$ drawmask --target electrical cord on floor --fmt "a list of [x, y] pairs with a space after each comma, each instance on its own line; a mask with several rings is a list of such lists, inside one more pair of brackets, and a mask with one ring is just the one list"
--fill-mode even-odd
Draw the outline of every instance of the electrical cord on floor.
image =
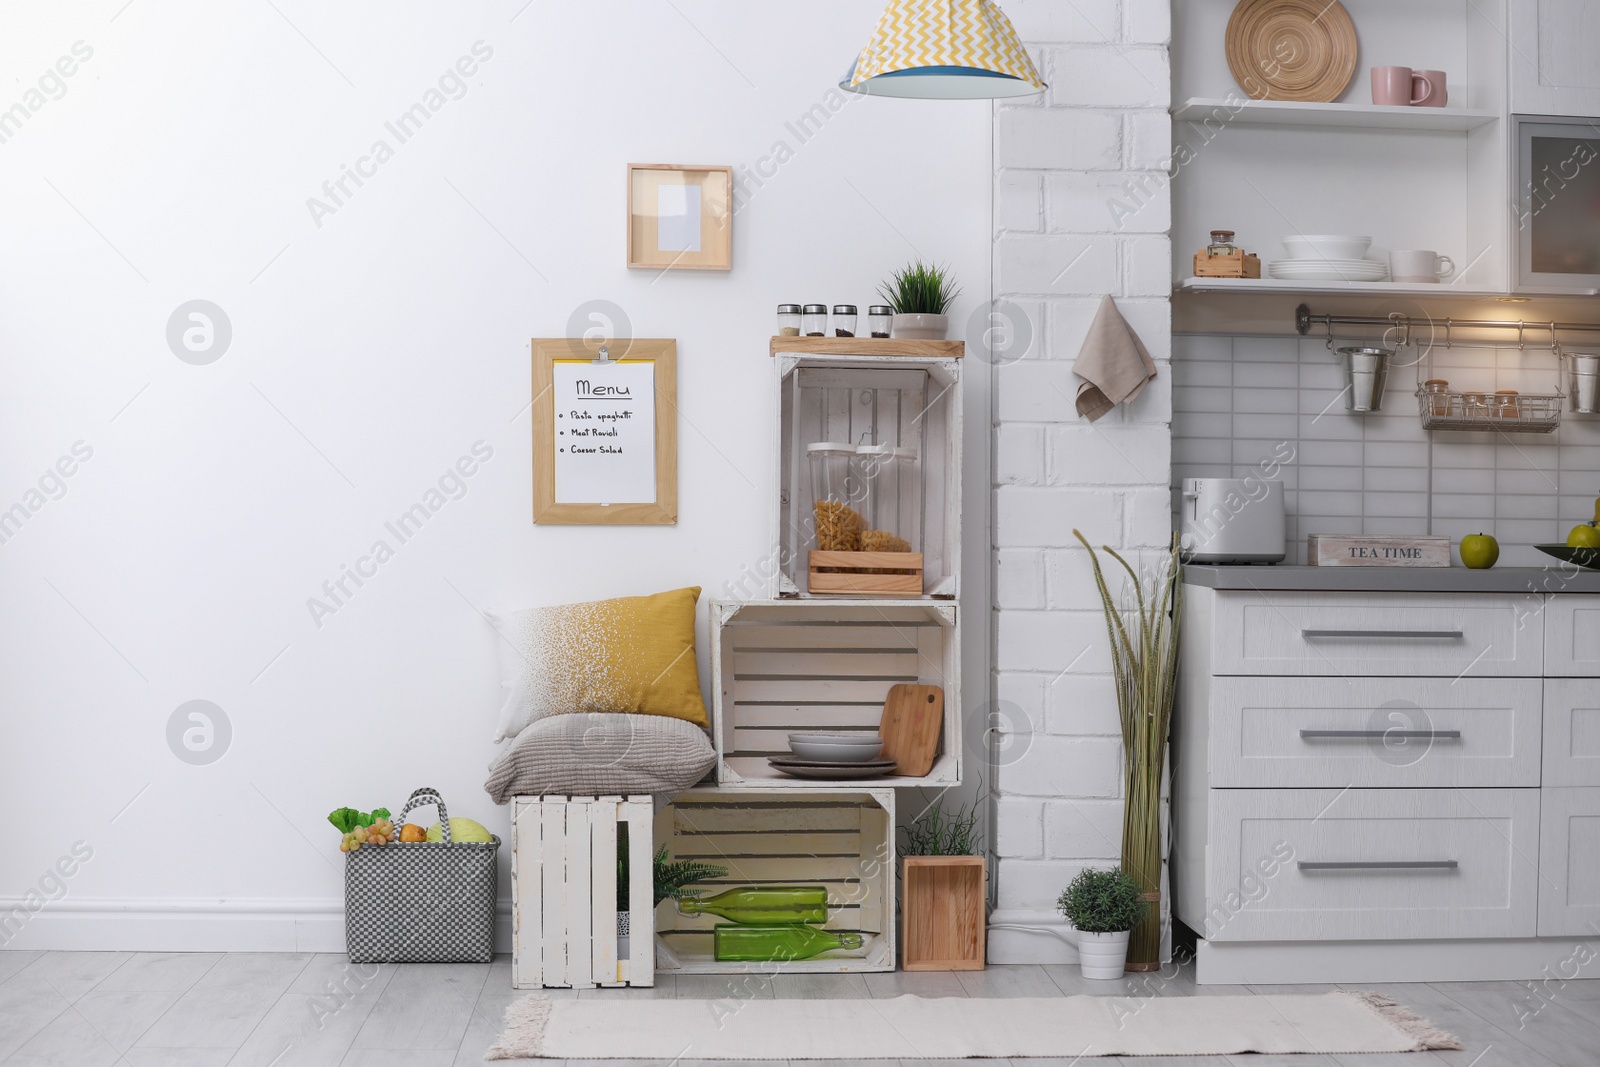
[[1077, 942], [1073, 936], [1077, 931], [1069, 925], [1065, 924], [1058, 926], [1048, 926], [1013, 923], [989, 923], [986, 928], [990, 930], [1002, 929], [1022, 930], [1036, 932], [1050, 933], [1075, 946]]

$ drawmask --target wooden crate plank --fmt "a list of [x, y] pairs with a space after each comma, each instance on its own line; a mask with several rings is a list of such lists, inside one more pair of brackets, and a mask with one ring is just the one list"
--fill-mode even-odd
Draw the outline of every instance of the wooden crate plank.
[[805, 831], [840, 830], [859, 831], [858, 805], [847, 803], [794, 805], [786, 802], [714, 804], [713, 805], [673, 803], [670, 824], [674, 835], [710, 834], [720, 832], [749, 832], [753, 827], [768, 831], [798, 830]]
[[857, 624], [797, 621], [789, 624], [743, 624], [736, 622], [724, 628], [734, 651], [821, 648], [874, 649], [916, 651], [919, 630], [938, 624], [932, 622], [918, 623], [885, 621]]
[[782, 729], [790, 731], [815, 730], [823, 723], [830, 724], [826, 729], [845, 728], [875, 732], [881, 720], [882, 701], [865, 701], [853, 704], [815, 703], [811, 704], [781, 703], [766, 704], [740, 703], [735, 710], [735, 732], [741, 728], [760, 729]]
[[544, 797], [541, 804], [543, 890], [541, 906], [543, 985], [563, 987], [569, 984], [566, 962], [565, 914], [566, 812], [565, 797]]
[[513, 845], [513, 988], [538, 988], [543, 986], [542, 955], [542, 896], [543, 882], [541, 842], [541, 807], [537, 800], [514, 798], [512, 835]]
[[572, 797], [567, 805], [565, 893], [566, 897], [565, 922], [568, 984], [574, 988], [585, 988], [593, 985], [591, 932], [593, 928], [590, 910], [592, 903], [592, 849], [590, 815], [591, 802], [586, 798]]
[[629, 824], [630, 902], [630, 955], [628, 972], [629, 984], [636, 986], [653, 986], [655, 973], [653, 883], [653, 801], [648, 795], [628, 798], [622, 808], [623, 817]]
[[920, 681], [915, 671], [905, 674], [869, 679], [831, 679], [735, 680], [732, 691], [734, 707], [746, 701], [766, 701], [773, 702], [806, 701], [821, 703], [851, 702], [862, 703], [875, 701], [881, 706], [891, 685], [902, 682], [913, 683]]
[[619, 799], [614, 797], [598, 798], [590, 805], [591, 877], [590, 937], [591, 953], [591, 976], [596, 984], [604, 986], [619, 985], [617, 951], [617, 834]]
[[747, 834], [675, 835], [670, 841], [675, 856], [681, 851], [686, 856], [708, 855], [754, 857], [771, 856], [820, 856], [855, 857], [860, 854], [861, 835], [855, 831], [801, 832], [753, 831]]
[[915, 649], [903, 651], [832, 649], [807, 649], [780, 651], [734, 651], [733, 667], [736, 684], [749, 680], [774, 678], [799, 680], [864, 677], [915, 677], [919, 670], [920, 655]]

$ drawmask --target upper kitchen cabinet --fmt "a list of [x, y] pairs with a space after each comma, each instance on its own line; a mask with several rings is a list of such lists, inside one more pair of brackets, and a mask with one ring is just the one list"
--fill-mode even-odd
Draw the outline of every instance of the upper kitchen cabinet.
[[[1175, 286], [1200, 291], [1317, 291], [1371, 293], [1505, 294], [1513, 284], [1515, 253], [1510, 214], [1510, 137], [1507, 50], [1509, 12], [1506, 0], [1342, 0], [1357, 37], [1354, 73], [1336, 100], [1327, 103], [1256, 101], [1240, 87], [1227, 64], [1226, 33], [1236, 0], [1192, 0], [1174, 5], [1173, 245]], [[1383, 281], [1299, 281], [1272, 278], [1272, 262], [1289, 258], [1283, 235], [1370, 235], [1366, 258], [1387, 265], [1391, 250], [1432, 250], [1453, 260], [1455, 271], [1438, 284]], [[1377, 65], [1445, 72], [1448, 97], [1443, 107], [1374, 105], [1371, 71]], [[1237, 246], [1260, 256], [1261, 279], [1195, 279], [1193, 256], [1218, 229], [1235, 231]]]
[[1510, 22], [1510, 56], [1511, 112], [1527, 115], [1590, 117], [1600, 115], [1600, 4], [1593, 0], [1510, 0], [1512, 15]]

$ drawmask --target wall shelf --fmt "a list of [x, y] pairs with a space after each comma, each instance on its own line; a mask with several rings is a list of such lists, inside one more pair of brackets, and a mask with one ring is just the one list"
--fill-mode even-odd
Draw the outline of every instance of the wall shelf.
[[1180, 292], [1222, 292], [1299, 294], [1388, 295], [1423, 295], [1469, 297], [1488, 297], [1504, 295], [1503, 291], [1486, 289], [1469, 288], [1441, 283], [1303, 281], [1284, 280], [1271, 278], [1245, 279], [1188, 277], [1177, 284], [1176, 290]]
[[961, 358], [964, 354], [964, 342], [957, 340], [920, 340], [899, 338], [772, 336], [769, 353], [775, 356], [782, 353], [824, 356], [900, 356], [934, 358]]
[[1459, 132], [1471, 130], [1499, 120], [1499, 112], [1481, 109], [1406, 107], [1360, 104], [1291, 102], [1192, 97], [1173, 107], [1175, 121], [1190, 122], [1216, 121], [1224, 125], [1235, 124], [1373, 129], [1428, 130]]

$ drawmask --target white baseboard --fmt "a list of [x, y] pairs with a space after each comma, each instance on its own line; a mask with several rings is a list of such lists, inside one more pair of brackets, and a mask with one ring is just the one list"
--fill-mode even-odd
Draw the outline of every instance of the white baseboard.
[[[7, 949], [109, 951], [345, 952], [343, 902], [340, 898], [321, 899], [224, 900], [187, 898], [65, 899], [47, 902], [39, 911], [29, 912], [20, 898], [0, 900], [0, 946]], [[497, 953], [511, 951], [510, 900], [499, 899], [495, 943]]]
[[1198, 941], [1196, 979], [1200, 984], [1418, 983], [1449, 981], [1555, 981], [1600, 977], [1600, 939], [1568, 937], [1564, 938], [1439, 941], [1241, 942]]

